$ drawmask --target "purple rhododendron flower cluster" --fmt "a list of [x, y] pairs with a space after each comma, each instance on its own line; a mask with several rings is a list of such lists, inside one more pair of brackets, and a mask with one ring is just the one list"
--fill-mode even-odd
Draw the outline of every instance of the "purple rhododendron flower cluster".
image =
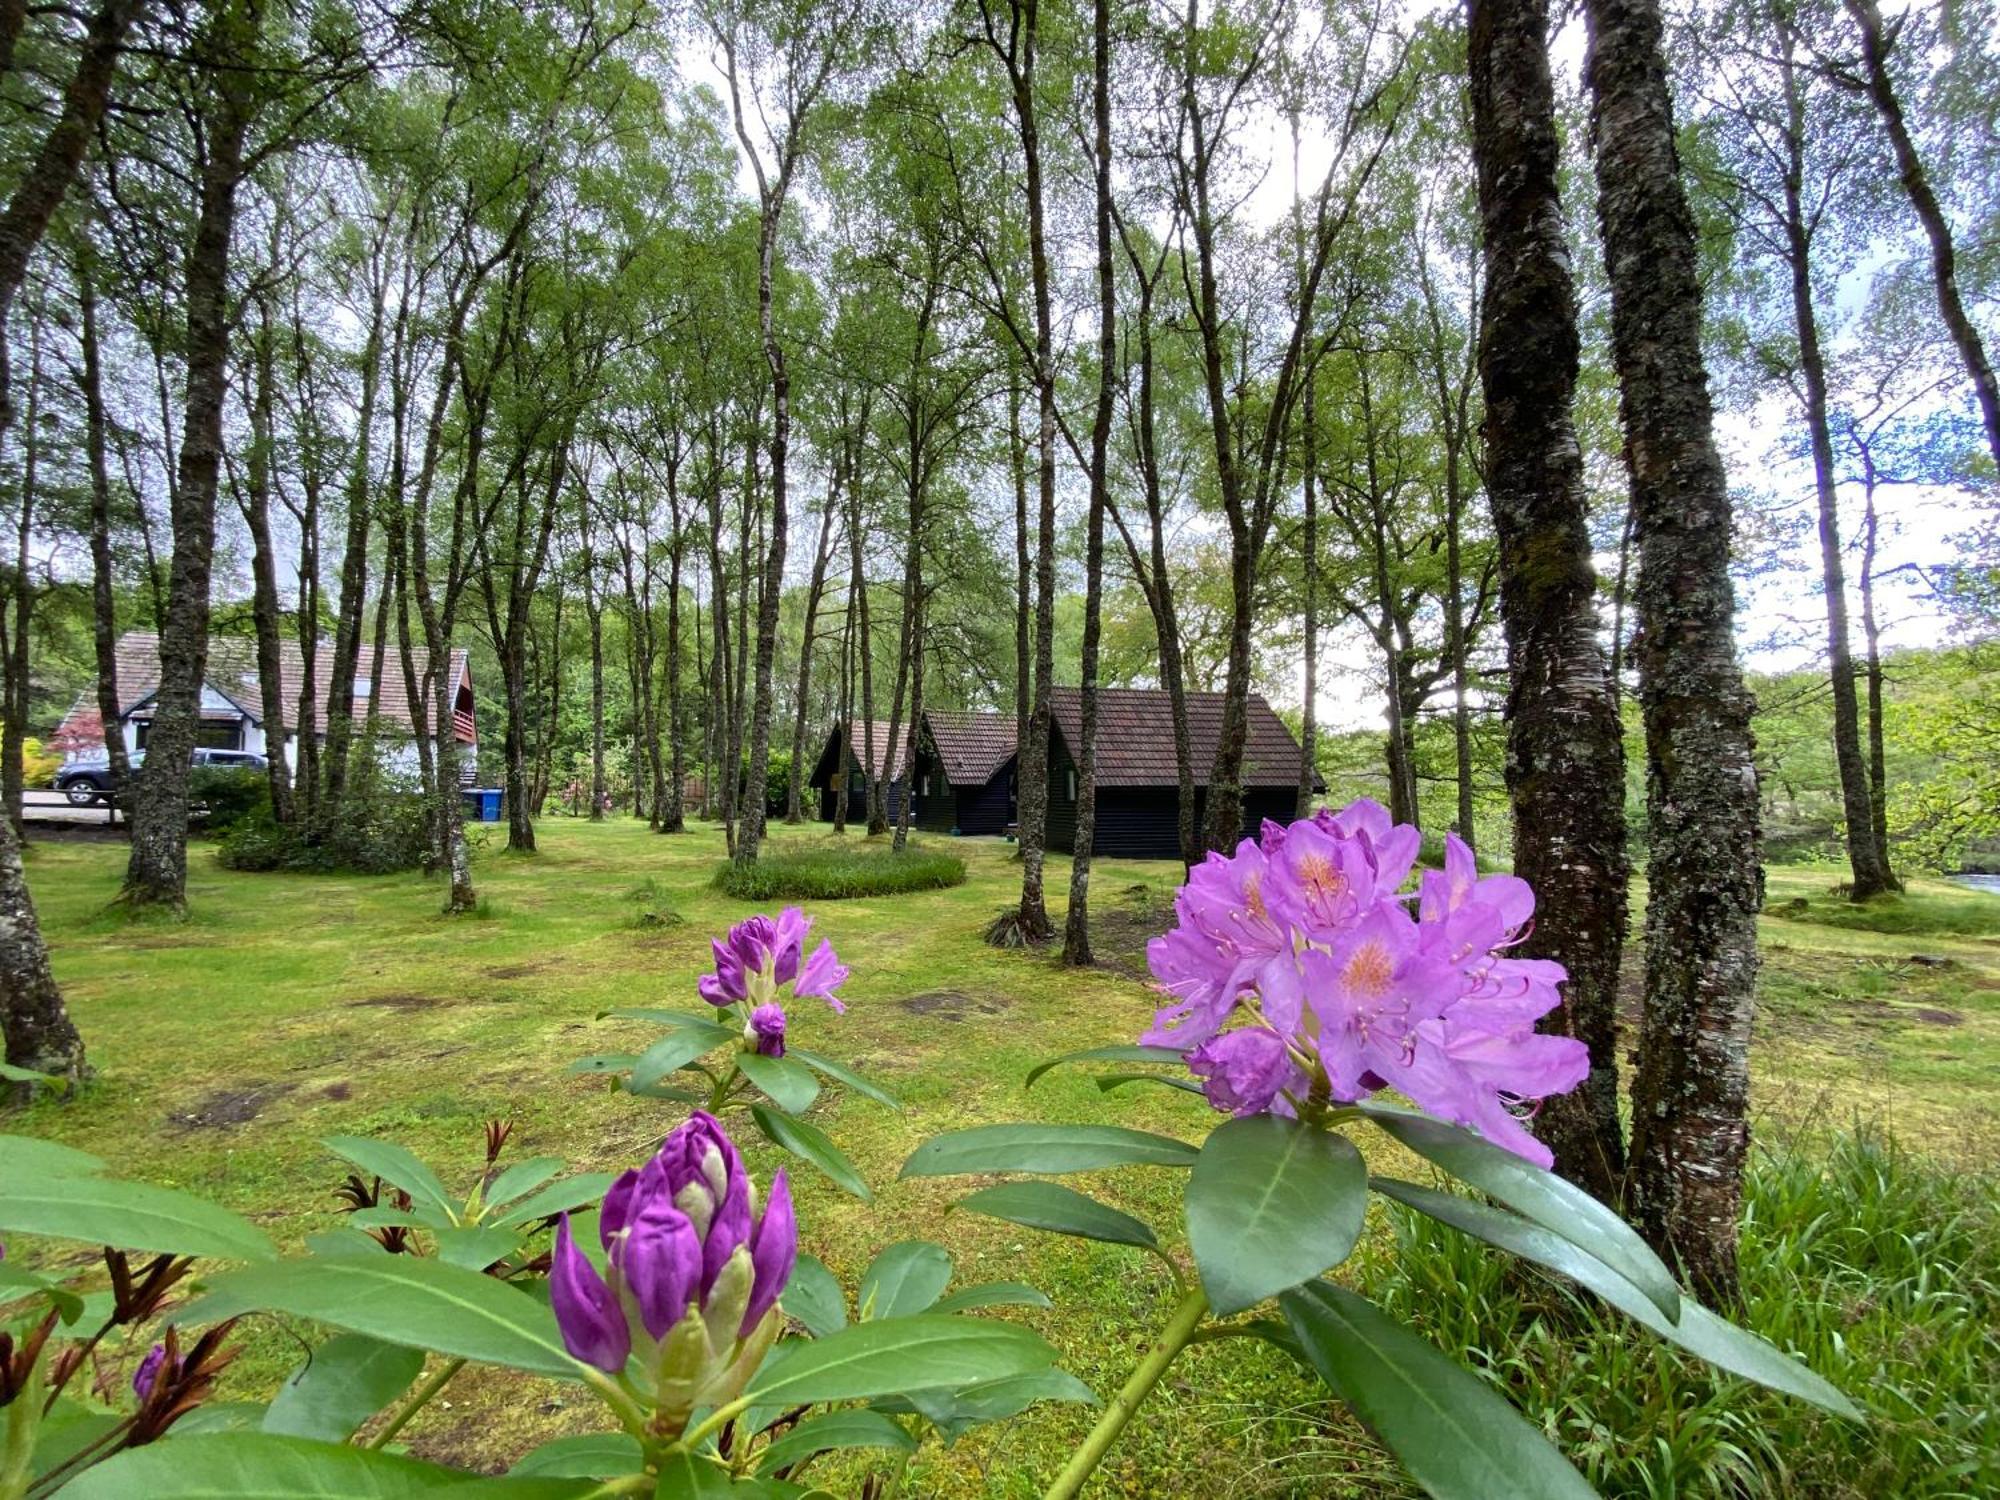
[[724, 938], [710, 940], [716, 968], [699, 979], [697, 987], [701, 997], [719, 1009], [746, 1002], [751, 1008], [745, 1026], [746, 1049], [777, 1058], [784, 1054], [785, 1013], [779, 1001], [780, 991], [788, 985], [793, 998], [823, 998], [836, 1013], [845, 1013], [845, 1005], [835, 992], [852, 971], [840, 962], [830, 942], [822, 939], [808, 958], [805, 949], [813, 922], [796, 907], [787, 907], [775, 918], [759, 913], [732, 927]]
[[625, 1172], [609, 1187], [597, 1223], [607, 1269], [601, 1276], [572, 1237], [567, 1214], [560, 1222], [550, 1276], [551, 1301], [566, 1348], [578, 1360], [623, 1381], [636, 1353], [638, 1367], [628, 1383], [656, 1409], [666, 1430], [676, 1431], [696, 1405], [715, 1406], [734, 1399], [775, 1340], [782, 1320], [776, 1305], [790, 1278], [797, 1252], [797, 1228], [786, 1173], [776, 1173], [763, 1208], [737, 1149], [715, 1117], [699, 1111], [667, 1137], [657, 1154], [642, 1168]]
[[1445, 869], [1424, 871], [1415, 893], [1402, 892], [1419, 850], [1420, 833], [1365, 798], [1336, 813], [1326, 810], [1286, 826], [1266, 821], [1260, 840], [1244, 840], [1230, 858], [1212, 852], [1176, 896], [1177, 927], [1148, 945], [1150, 972], [1171, 998], [1143, 1041], [1182, 1050], [1212, 1104], [1233, 1114], [1292, 1113], [1308, 1102], [1352, 1102], [1393, 1087], [1429, 1113], [1466, 1126], [1546, 1168], [1552, 1155], [1523, 1125], [1520, 1106], [1574, 1088], [1588, 1073], [1587, 1049], [1574, 1039], [1537, 1033], [1535, 1021], [1560, 1004], [1564, 969], [1551, 961], [1504, 956], [1533, 916], [1534, 894], [1525, 882], [1508, 874], [1479, 877], [1471, 851], [1455, 836], [1447, 837]]
[[774, 1000], [779, 989], [790, 984], [794, 998], [823, 997], [838, 1014], [846, 1008], [834, 992], [850, 975], [849, 968], [841, 964], [830, 942], [823, 939], [808, 959], [804, 950], [813, 922], [796, 907], [786, 907], [775, 919], [759, 913], [732, 927], [724, 938], [710, 941], [717, 968], [697, 981], [701, 997], [719, 1008], [745, 999], [759, 1004]]

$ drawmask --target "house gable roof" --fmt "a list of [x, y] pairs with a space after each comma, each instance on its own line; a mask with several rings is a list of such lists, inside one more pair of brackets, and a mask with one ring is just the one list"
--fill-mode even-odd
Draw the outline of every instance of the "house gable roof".
[[1017, 751], [1017, 723], [1012, 715], [988, 712], [972, 712], [926, 709], [923, 716], [927, 733], [950, 782], [959, 786], [977, 786], [988, 782], [1013, 760]]
[[[866, 750], [868, 721], [856, 720], [846, 721], [852, 758], [856, 765], [879, 771], [883, 754], [890, 738], [891, 728], [888, 722], [877, 720], [872, 723], [874, 762], [870, 767]], [[829, 732], [810, 781], [815, 786], [826, 785], [835, 773], [839, 754], [842, 723], [837, 721]], [[893, 783], [902, 779], [906, 770], [910, 745], [914, 737], [914, 727], [906, 727], [903, 743], [898, 746], [889, 779]]]
[[[1174, 786], [1178, 780], [1170, 695], [1163, 689], [1099, 688], [1097, 698], [1096, 782], [1104, 786]], [[1246, 738], [1242, 783], [1246, 787], [1297, 786], [1302, 752], [1286, 726], [1260, 694], [1248, 697]], [[1221, 734], [1224, 694], [1189, 692], [1186, 696], [1192, 767], [1197, 788], [1208, 784]], [[1052, 688], [1051, 708], [1055, 725], [1073, 754], [1081, 742], [1081, 690], [1073, 687]]]
[[[209, 643], [201, 713], [204, 718], [243, 718], [262, 723], [262, 697], [254, 641], [239, 637], [214, 637]], [[160, 679], [159, 642], [155, 633], [132, 631], [118, 638], [115, 656], [121, 719], [149, 705], [156, 698]], [[384, 665], [382, 696], [374, 709], [385, 722], [412, 733], [414, 722], [399, 657], [392, 652]], [[280, 684], [290, 732], [296, 733], [297, 704], [306, 681], [304, 657], [297, 640], [289, 637], [280, 642]], [[315, 658], [313, 698], [318, 707], [317, 727], [324, 728], [333, 643], [321, 640]], [[448, 670], [455, 682], [469, 682], [468, 653], [461, 648], [451, 651]], [[357, 683], [367, 682], [375, 662], [372, 647], [364, 642], [357, 668]], [[427, 651], [413, 647], [414, 665], [421, 685], [430, 664]], [[353, 714], [357, 721], [367, 718], [371, 706], [366, 696], [356, 696]], [[95, 704], [93, 695], [72, 708], [70, 717]]]

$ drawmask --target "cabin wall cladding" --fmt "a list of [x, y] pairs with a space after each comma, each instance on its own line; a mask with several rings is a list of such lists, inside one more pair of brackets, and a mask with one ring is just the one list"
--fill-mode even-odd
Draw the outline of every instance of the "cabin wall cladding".
[[[846, 821], [856, 824], [864, 823], [867, 815], [866, 783], [861, 767], [868, 762], [867, 750], [872, 747], [874, 767], [878, 772], [891, 734], [887, 721], [874, 721], [871, 734], [867, 722], [856, 720], [835, 723], [829, 731], [808, 783], [815, 793], [819, 821], [834, 822], [838, 784], [842, 767], [842, 739], [847, 737], [848, 803]], [[900, 812], [903, 789], [910, 765], [908, 732], [892, 764], [890, 782], [883, 787], [887, 817], [893, 822]]]
[[999, 835], [1015, 819], [1016, 724], [1012, 714], [926, 709], [918, 735], [913, 764], [917, 785], [916, 823], [929, 831], [967, 835]]
[[[1099, 699], [1094, 855], [1141, 859], [1179, 858], [1179, 789], [1174, 754], [1170, 698], [1163, 690], [1101, 689]], [[1264, 820], [1290, 821], [1295, 811], [1300, 750], [1287, 729], [1259, 695], [1250, 696], [1241, 837], [1256, 837]], [[1052, 699], [1048, 844], [1053, 850], [1074, 851], [1077, 806], [1076, 768], [1070, 740], [1081, 733], [1081, 694], [1074, 688], [1056, 690]], [[1220, 733], [1222, 702], [1220, 694], [1188, 694], [1191, 764], [1195, 777], [1195, 824], [1199, 830], [1206, 818], [1206, 785]]]
[[[890, 790], [889, 817], [895, 819], [904, 787], [914, 785], [913, 826], [936, 834], [999, 835], [1017, 818], [1016, 724], [1011, 714], [926, 709], [897, 763], [904, 780]], [[1168, 860], [1179, 858], [1179, 803], [1170, 700], [1160, 689], [1102, 689], [1100, 695], [1095, 852], [1112, 857]], [[1246, 748], [1243, 836], [1256, 836], [1265, 818], [1288, 821], [1295, 806], [1300, 750], [1263, 698], [1251, 695]], [[1073, 745], [1080, 734], [1081, 694], [1076, 688], [1056, 688], [1051, 699], [1047, 847], [1067, 852], [1074, 849], [1078, 787]], [[1189, 694], [1187, 699], [1198, 827], [1205, 817], [1206, 785], [1223, 719], [1221, 694]], [[831, 821], [844, 735], [859, 759], [862, 723], [834, 724], [813, 775], [822, 820]], [[850, 791], [849, 822], [865, 818], [865, 794], [857, 787]], [[887, 742], [888, 726], [877, 723], [875, 735], [877, 754]]]

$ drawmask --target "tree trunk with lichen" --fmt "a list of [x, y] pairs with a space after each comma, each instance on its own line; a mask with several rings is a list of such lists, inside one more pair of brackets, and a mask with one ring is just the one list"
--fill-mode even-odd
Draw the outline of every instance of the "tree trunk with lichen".
[[1083, 967], [1093, 961], [1089, 932], [1088, 900], [1095, 825], [1098, 670], [1102, 621], [1102, 591], [1105, 514], [1109, 504], [1109, 447], [1113, 420], [1117, 349], [1116, 295], [1111, 228], [1110, 0], [1096, 0], [1093, 9], [1094, 60], [1093, 89], [1095, 212], [1099, 314], [1098, 387], [1092, 427], [1086, 548], [1085, 607], [1080, 669], [1081, 727], [1077, 758], [1077, 804], [1071, 876], [1062, 957], [1064, 964]]
[[1547, 1101], [1536, 1126], [1564, 1175], [1607, 1201], [1615, 1196], [1624, 1165], [1617, 1097], [1615, 1006], [1626, 915], [1622, 740], [1597, 627], [1581, 455], [1571, 415], [1579, 351], [1574, 290], [1558, 188], [1558, 149], [1543, 0], [1471, 0], [1467, 41], [1486, 275], [1479, 362], [1486, 404], [1487, 479], [1499, 545], [1501, 609], [1508, 649], [1506, 779], [1515, 821], [1515, 871], [1537, 890], [1537, 922], [1525, 950], [1566, 966], [1565, 1004], [1541, 1025], [1584, 1041], [1590, 1053], [1590, 1075], [1578, 1091]]
[[[190, 760], [194, 749], [208, 645], [211, 580], [229, 353], [228, 272], [237, 190], [243, 176], [245, 142], [255, 109], [253, 74], [237, 66], [216, 69], [216, 102], [206, 123], [206, 150], [201, 165], [199, 214], [185, 274], [187, 320], [185, 425], [172, 508], [174, 546], [166, 611], [159, 637], [160, 678], [145, 764], [135, 780], [131, 851], [122, 898], [131, 905], [184, 910]], [[216, 16], [210, 44], [218, 56], [238, 58], [254, 49], [261, 16], [255, 1], [227, 0]]]
[[[83, 1041], [69, 1015], [52, 974], [23, 868], [21, 847], [10, 824], [0, 818], [0, 1031], [4, 1031], [4, 1058], [10, 1065], [78, 1082], [88, 1074]], [[0, 1081], [0, 1100], [16, 1091]]]
[[267, 302], [260, 299], [255, 353], [250, 368], [252, 439], [247, 459], [247, 483], [239, 499], [252, 544], [253, 617], [260, 698], [267, 756], [266, 776], [273, 819], [282, 825], [294, 822], [293, 781], [287, 759], [282, 667], [282, 609], [277, 586], [277, 561], [270, 523], [271, 476], [274, 457], [275, 333]]
[[[108, 0], [88, 20], [76, 67], [64, 89], [59, 113], [25, 167], [0, 216], [0, 328], [4, 328], [31, 259], [63, 201], [106, 110], [125, 34], [143, 7], [142, 0]], [[0, 436], [12, 425], [13, 410], [6, 368], [6, 341], [0, 338]], [[19, 34], [14, 12], [8, 11], [6, 25]], [[13, 40], [7, 37], [4, 50], [11, 62]]]
[[1735, 1301], [1737, 1225], [1747, 1141], [1748, 1058], [1757, 966], [1759, 815], [1749, 699], [1736, 657], [1730, 560], [1731, 498], [1713, 433], [1713, 412], [1700, 342], [1702, 308], [1694, 221], [1680, 179], [1657, 0], [1587, 0], [1598, 211], [1612, 293], [1612, 344], [1619, 375], [1637, 557], [1635, 654], [1647, 748], [1649, 845], [1644, 1004], [1633, 1089], [1633, 1133], [1628, 1188], [1631, 1211], [1654, 1248], [1683, 1267], [1706, 1301]]
[[115, 592], [111, 541], [112, 503], [107, 451], [108, 420], [103, 398], [95, 287], [90, 264], [91, 249], [86, 245], [79, 250], [76, 271], [80, 323], [81, 385], [86, 414], [86, 449], [90, 480], [90, 548], [92, 560], [92, 618], [96, 697], [113, 787], [129, 786], [130, 769], [126, 754], [117, 685]]

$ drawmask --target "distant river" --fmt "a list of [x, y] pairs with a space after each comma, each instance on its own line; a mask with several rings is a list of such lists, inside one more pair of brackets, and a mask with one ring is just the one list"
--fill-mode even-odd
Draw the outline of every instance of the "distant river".
[[1961, 873], [1950, 877], [1956, 882], [1974, 889], [2000, 895], [2000, 874]]

